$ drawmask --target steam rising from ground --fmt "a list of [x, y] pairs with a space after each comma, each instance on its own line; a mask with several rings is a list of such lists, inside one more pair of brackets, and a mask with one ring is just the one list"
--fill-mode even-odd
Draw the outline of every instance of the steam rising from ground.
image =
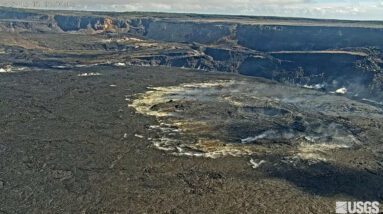
[[273, 84], [266, 82], [244, 81], [231, 80], [197, 83], [190, 83], [167, 87], [152, 87], [146, 92], [137, 96], [130, 105], [139, 113], [156, 117], [159, 124], [153, 124], [149, 129], [158, 136], [150, 139], [156, 148], [178, 156], [186, 156], [216, 158], [226, 156], [248, 156], [268, 154], [299, 158], [303, 160], [316, 161], [326, 161], [332, 158], [330, 154], [335, 150], [352, 148], [363, 143], [363, 135], [358, 135], [357, 128], [336, 118], [345, 117], [356, 119], [364, 116], [382, 118], [382, 110], [365, 104], [350, 100], [344, 97], [306, 89]]

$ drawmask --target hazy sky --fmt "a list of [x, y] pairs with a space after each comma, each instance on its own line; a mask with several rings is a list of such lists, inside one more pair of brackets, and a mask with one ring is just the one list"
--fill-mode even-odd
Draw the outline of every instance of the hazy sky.
[[383, 0], [0, 0], [0, 5], [8, 6], [44, 8], [67, 9], [92, 10], [119, 11], [150, 11], [173, 12], [228, 14], [255, 15], [304, 17], [323, 18], [350, 19], [358, 19], [383, 20]]

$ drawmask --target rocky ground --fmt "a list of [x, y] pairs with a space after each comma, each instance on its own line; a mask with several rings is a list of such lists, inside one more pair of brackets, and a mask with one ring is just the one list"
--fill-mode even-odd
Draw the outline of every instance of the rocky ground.
[[[277, 148], [240, 157], [226, 156], [215, 158], [194, 157], [173, 155], [159, 149], [147, 138], [162, 134], [150, 129], [150, 125], [160, 125], [155, 116], [139, 114], [130, 104], [148, 90], [147, 87], [160, 87], [175, 86], [186, 83], [198, 83], [210, 81], [249, 81], [253, 84], [275, 85], [265, 80], [249, 79], [240, 76], [204, 73], [168, 68], [159, 68], [98, 66], [92, 69], [80, 68], [66, 71], [58, 70], [39, 70], [1, 74], [0, 109], [0, 140], [1, 163], [0, 178], [0, 212], [5, 213], [172, 213], [239, 213], [326, 213], [334, 211], [334, 203], [338, 200], [382, 200], [382, 147], [378, 132], [381, 128], [371, 128], [370, 120], [378, 125], [383, 122], [377, 118], [366, 118], [352, 125], [360, 127], [370, 126], [368, 142], [362, 142], [362, 146], [325, 153], [338, 161], [332, 162], [281, 162], [283, 156], [272, 152]], [[261, 160], [267, 160], [261, 166], [255, 167]], [[339, 122], [347, 120], [339, 116]]]
[[105, 13], [62, 11], [36, 11], [0, 7], [0, 213], [334, 213], [336, 201], [383, 201], [383, 121], [382, 22], [368, 22], [258, 17], [216, 16], [181, 14], [139, 13]]

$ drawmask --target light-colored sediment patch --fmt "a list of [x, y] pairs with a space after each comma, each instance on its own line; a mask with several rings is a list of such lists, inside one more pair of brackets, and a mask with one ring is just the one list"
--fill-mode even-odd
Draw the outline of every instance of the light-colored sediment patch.
[[89, 72], [91, 73], [82, 73], [77, 75], [77, 76], [82, 77], [96, 76], [100, 76], [102, 74], [94, 72]]
[[258, 168], [263, 164], [267, 162], [265, 160], [261, 160], [257, 162], [256, 160], [252, 159], [251, 158], [249, 162], [253, 169], [256, 169]]
[[143, 139], [144, 137], [144, 136], [137, 134], [133, 135], [138, 138]]
[[317, 162], [321, 161], [326, 162], [328, 161], [328, 156], [329, 158], [328, 152], [339, 149], [347, 149], [351, 147], [350, 145], [344, 144], [331, 144], [325, 143], [317, 144], [302, 142], [298, 146], [296, 155], [301, 159], [306, 160]]
[[127, 66], [126, 63], [120, 62], [113, 64], [118, 67], [126, 67]]
[[117, 38], [102, 39], [101, 42], [104, 43], [110, 43], [114, 42], [124, 44], [132, 44], [137, 49], [142, 47], [143, 48], [155, 48], [161, 45], [158, 43], [145, 40], [139, 38], [131, 37], [123, 37], [125, 38], [121, 38], [115, 39]]
[[97, 66], [100, 64], [96, 63], [92, 63], [94, 64], [79, 64], [73, 66], [75, 67], [80, 68], [89, 67], [87, 68]]
[[[168, 151], [175, 151], [171, 154], [178, 156], [204, 157], [208, 158], [212, 158], [214, 159], [227, 156], [239, 157], [243, 156], [247, 156], [257, 153], [255, 152], [260, 152], [256, 148], [248, 146], [244, 146], [232, 144], [226, 144], [219, 140], [203, 139], [203, 138], [198, 140], [198, 142], [193, 144], [181, 144], [177, 146], [173, 149], [167, 148]], [[165, 148], [162, 145], [161, 148]]]
[[105, 43], [118, 42], [144, 42], [144, 40], [138, 38], [132, 37], [123, 37], [125, 38], [113, 39], [112, 38], [106, 39], [102, 39], [101, 41]]
[[[321, 116], [313, 120], [311, 111], [317, 112], [317, 106], [307, 105], [307, 99], [314, 101], [323, 109], [322, 101], [327, 105], [328, 99], [322, 99], [325, 95], [320, 92], [299, 88], [293, 88], [263, 83], [252, 84], [245, 81], [215, 81], [199, 83], [189, 83], [166, 87], [150, 87], [148, 91], [138, 95], [131, 102], [129, 106], [135, 109], [137, 113], [157, 117], [158, 124], [151, 125], [149, 129], [156, 132], [160, 137], [150, 138], [155, 148], [177, 156], [216, 158], [227, 156], [232, 156], [236, 157], [258, 155], [274, 154], [306, 160], [314, 161], [328, 161], [333, 150], [349, 148], [356, 144], [360, 144], [359, 140], [348, 131], [342, 124], [332, 123], [322, 120]], [[203, 107], [201, 112], [185, 109], [179, 111], [174, 107], [179, 104], [202, 106], [204, 102], [211, 103], [225, 103], [238, 109], [237, 116], [242, 116], [247, 114], [259, 121], [255, 124], [277, 120], [284, 122], [293, 120], [295, 114], [302, 116], [301, 109], [308, 109], [309, 122], [305, 122], [305, 131], [300, 131], [293, 128], [271, 128], [254, 136], [250, 136], [234, 142], [233, 139], [227, 141], [218, 133], [226, 133], [221, 129], [227, 121], [224, 115], [216, 117], [210, 112], [209, 117], [204, 117]], [[286, 114], [267, 115], [257, 111], [258, 108], [269, 108], [278, 110], [287, 107]], [[334, 106], [338, 106], [342, 100], [339, 100], [338, 96], [333, 96]], [[248, 112], [243, 112], [242, 108], [248, 106], [255, 109]], [[206, 104], [210, 109], [213, 107]]]
[[343, 87], [338, 89], [334, 92], [337, 94], [346, 94], [348, 90], [346, 89], [348, 88]]
[[200, 133], [205, 131], [209, 131], [211, 127], [210, 126], [207, 122], [203, 121], [184, 120], [176, 120], [175, 122], [174, 120], [174, 125], [178, 127], [178, 129], [182, 130], [182, 132], [196, 133]]
[[2, 68], [0, 68], [0, 73], [6, 73], [11, 72], [9, 70]]
[[69, 66], [64, 65], [61, 65], [57, 66], [52, 66], [52, 68], [62, 69], [66, 69], [71, 67]]
[[0, 68], [0, 73], [13, 73], [25, 71], [28, 69], [25, 67], [14, 67], [10, 65], [6, 66], [2, 68]]
[[301, 87], [311, 89], [318, 89], [316, 90], [320, 89], [325, 88], [325, 84], [321, 84], [309, 85], [306, 84]]
[[233, 105], [238, 107], [242, 107], [244, 105], [243, 102], [240, 101], [230, 96], [224, 96], [223, 99], [227, 101]]
[[[139, 95], [129, 106], [135, 108], [138, 113], [157, 117], [160, 125], [153, 125], [149, 128], [153, 130], [158, 130], [166, 135], [157, 139], [153, 139], [155, 147], [160, 150], [167, 151], [171, 151], [173, 155], [180, 156], [205, 157], [210, 158], [216, 158], [226, 156], [247, 156], [253, 154], [257, 151], [251, 146], [246, 146], [238, 144], [228, 144], [216, 139], [197, 138], [197, 142], [186, 142], [186, 140], [180, 140], [172, 138], [171, 135], [190, 133], [194, 133], [197, 135], [206, 132], [213, 131], [211, 126], [205, 121], [201, 121], [190, 119], [182, 119], [174, 117], [174, 112], [169, 111], [165, 108], [152, 108], [158, 105], [170, 102], [176, 102], [185, 96], [194, 96], [194, 94], [198, 94], [200, 89], [221, 89], [235, 83], [232, 81], [219, 81], [215, 82], [195, 83], [182, 84], [178, 86], [164, 87], [151, 87], [149, 91]], [[160, 121], [168, 121], [168, 123], [162, 122]]]
[[235, 157], [246, 156], [254, 154], [257, 150], [253, 147], [249, 146], [245, 146], [233, 144], [227, 144], [219, 140], [203, 139], [199, 139], [197, 143], [192, 145], [191, 148], [198, 150], [203, 152], [205, 157], [215, 158], [227, 156], [233, 156]]
[[[200, 89], [218, 87], [224, 87], [231, 83], [231, 81], [219, 81], [215, 82], [197, 83], [193, 83], [183, 84], [178, 86], [160, 87], [148, 87], [149, 91], [142, 94], [138, 95], [138, 98], [133, 101], [129, 106], [134, 108], [139, 113], [146, 115], [154, 116], [159, 117], [164, 117], [171, 116], [171, 113], [163, 110], [153, 110], [153, 106], [160, 104], [166, 103], [170, 101], [178, 101], [183, 93], [190, 93], [194, 89]], [[170, 96], [172, 95], [180, 95], [178, 96]]]

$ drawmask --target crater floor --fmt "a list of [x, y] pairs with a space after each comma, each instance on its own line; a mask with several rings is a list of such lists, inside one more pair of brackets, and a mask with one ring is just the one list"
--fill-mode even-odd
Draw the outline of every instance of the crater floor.
[[352, 100], [334, 94], [285, 85], [261, 79], [233, 75], [197, 72], [172, 68], [123, 66], [98, 66], [66, 69], [31, 69], [0, 73], [0, 196], [0, 213], [63, 213], [67, 212], [102, 213], [139, 213], [143, 212], [210, 213], [237, 212], [244, 213], [334, 213], [335, 201], [350, 200], [383, 200], [383, 182], [382, 111], [380, 107]]
[[[156, 117], [158, 122], [150, 127], [159, 137], [149, 138], [158, 149], [170, 152], [175, 155], [217, 158], [229, 155], [234, 156], [249, 156], [272, 151], [272, 155], [283, 155], [290, 160], [298, 158], [315, 162], [320, 161], [327, 162], [330, 151], [338, 149], [349, 149], [377, 142], [381, 136], [368, 133], [382, 126], [382, 109], [362, 103], [350, 100], [341, 96], [269, 82], [251, 79], [245, 80], [212, 81], [199, 83], [189, 83], [167, 87], [154, 87], [137, 97], [131, 104], [139, 113]], [[369, 121], [360, 125], [359, 121]]]

